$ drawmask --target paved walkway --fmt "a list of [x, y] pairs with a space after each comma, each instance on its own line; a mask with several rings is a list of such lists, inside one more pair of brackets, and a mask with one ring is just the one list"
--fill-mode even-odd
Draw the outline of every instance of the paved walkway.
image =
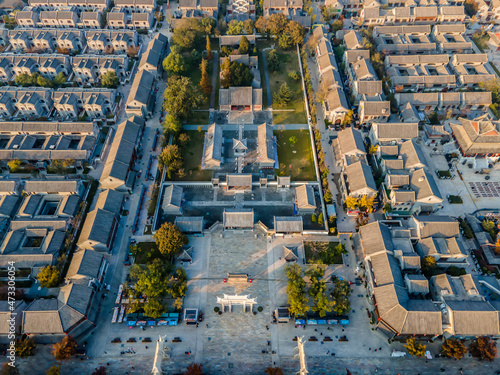
[[[316, 118], [317, 120], [317, 128], [321, 133], [321, 142], [325, 157], [325, 164], [330, 172], [328, 179], [329, 188], [332, 193], [336, 205], [337, 217], [337, 229], [340, 231], [355, 231], [355, 221], [352, 217], [348, 217], [344, 211], [341, 202], [341, 196], [334, 179], [342, 172], [340, 166], [337, 166], [333, 148], [329, 143], [330, 136], [336, 136], [337, 132], [327, 129], [324, 119], [325, 118], [322, 105], [319, 102], [315, 101], [317, 112]], [[308, 57], [307, 61], [313, 87], [315, 93], [320, 81], [316, 62], [310, 57]]]
[[210, 99], [210, 109], [214, 109], [216, 107], [215, 106], [216, 84], [218, 72], [218, 55], [217, 51], [212, 52], [213, 56], [213, 60], [212, 81], [212, 89]]
[[267, 109], [272, 109], [272, 101], [270, 83], [269, 73], [267, 65], [266, 55], [265, 51], [269, 49], [269, 50], [272, 48], [266, 48], [261, 51], [261, 52], [263, 60], [264, 71], [267, 90]]

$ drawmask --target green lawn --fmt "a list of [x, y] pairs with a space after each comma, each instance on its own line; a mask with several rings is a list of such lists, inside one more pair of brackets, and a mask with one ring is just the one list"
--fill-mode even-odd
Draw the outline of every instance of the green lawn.
[[187, 124], [192, 125], [208, 125], [209, 119], [209, 110], [204, 110], [202, 111], [193, 111], [191, 115], [187, 120]]
[[[278, 159], [280, 166], [278, 173], [280, 175], [287, 176], [291, 174], [293, 181], [312, 181], [316, 180], [314, 164], [313, 160], [312, 147], [308, 130], [279, 130], [274, 132], [277, 138], [277, 147]], [[293, 136], [297, 137], [297, 141], [294, 145], [288, 140]], [[295, 153], [292, 151], [298, 151]]]
[[304, 242], [304, 247], [306, 259], [309, 264], [323, 264], [327, 265], [334, 264], [343, 264], [342, 254], [338, 252], [339, 251], [334, 248], [340, 243], [336, 242]]
[[184, 168], [186, 172], [186, 176], [183, 178], [176, 178], [177, 180], [184, 181], [207, 181], [211, 180], [212, 172], [207, 170], [201, 170], [201, 164], [203, 149], [205, 131], [200, 132], [198, 131], [185, 131], [185, 133], [189, 135], [190, 141], [185, 145], [181, 147], [181, 150], [184, 161]]
[[297, 53], [295, 49], [288, 51], [279, 51], [278, 54], [280, 62], [280, 67], [277, 71], [269, 73], [270, 85], [272, 97], [278, 92], [282, 83], [286, 82], [293, 94], [291, 103], [290, 101], [286, 107], [278, 109], [293, 109], [294, 112], [288, 111], [278, 112], [274, 112], [273, 117], [273, 124], [286, 124], [297, 123], [302, 124], [307, 123], [301, 80], [294, 80], [287, 75], [294, 70], [299, 72], [299, 63]]

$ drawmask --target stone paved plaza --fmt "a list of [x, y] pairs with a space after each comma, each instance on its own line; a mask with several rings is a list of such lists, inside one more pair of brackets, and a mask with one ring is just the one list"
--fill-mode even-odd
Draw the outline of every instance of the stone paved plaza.
[[[216, 231], [211, 237], [209, 276], [207, 292], [206, 321], [210, 327], [205, 332], [205, 341], [203, 357], [203, 366], [212, 373], [225, 373], [230, 374], [236, 371], [252, 371], [252, 369], [264, 368], [272, 364], [270, 352], [266, 354], [261, 353], [268, 348], [267, 341], [271, 340], [271, 333], [265, 329], [270, 319], [268, 272], [267, 246], [265, 237], [261, 234], [249, 233], [225, 232], [222, 238], [222, 231]], [[255, 298], [257, 303], [252, 310], [257, 311], [258, 306], [263, 306], [263, 311], [254, 315], [249, 312], [244, 312], [242, 306], [233, 306], [232, 313], [226, 312], [219, 316], [214, 311], [218, 295], [222, 298], [223, 294], [237, 295], [247, 295], [251, 298]], [[246, 273], [253, 279], [253, 283], [238, 283], [230, 284], [222, 282], [228, 273]], [[253, 359], [249, 364], [249, 358]]]
[[[319, 338], [317, 342], [306, 341], [305, 345], [309, 374], [346, 374], [346, 368], [353, 374], [428, 375], [440, 373], [440, 368], [446, 368], [446, 373], [458, 374], [461, 367], [464, 373], [477, 375], [475, 368], [478, 362], [469, 358], [459, 361], [435, 359], [390, 358], [391, 350], [404, 350], [401, 343], [388, 344], [387, 339], [371, 326], [365, 309], [373, 310], [363, 285], [352, 285], [350, 324], [345, 326], [308, 326], [304, 329], [295, 326], [292, 321], [286, 324], [271, 324], [271, 316], [273, 308], [286, 304], [286, 278], [284, 272], [283, 245], [296, 245], [304, 241], [304, 237], [277, 238], [273, 239], [258, 232], [223, 232], [219, 229], [202, 237], [190, 237], [190, 245], [194, 247], [193, 263], [184, 266], [188, 275], [188, 293], [184, 302], [185, 307], [198, 308], [204, 312], [206, 320], [197, 327], [181, 324], [175, 327], [128, 328], [125, 324], [110, 324], [111, 312], [102, 311], [104, 318], [89, 340], [99, 343], [90, 354], [90, 360], [73, 359], [61, 363], [63, 375], [87, 375], [101, 365], [107, 366], [108, 374], [146, 375], [151, 373], [156, 343], [141, 343], [143, 337], [149, 337], [154, 341], [165, 334], [171, 357], [163, 360], [163, 369], [168, 374], [182, 374], [190, 363], [202, 363], [207, 374], [263, 374], [266, 367], [275, 364], [283, 368], [285, 374], [295, 374], [299, 369], [294, 336], [302, 336], [306, 340], [313, 336]], [[218, 298], [224, 294], [246, 295], [257, 300], [254, 311], [261, 305], [264, 311], [255, 314], [244, 312], [242, 306], [233, 306], [233, 311], [219, 315], [214, 312]], [[49, 346], [39, 346], [36, 366], [23, 359], [19, 360], [22, 375], [42, 375], [53, 362]], [[333, 274], [351, 282], [364, 271], [357, 272], [355, 254], [351, 249], [341, 265], [328, 266], [325, 275], [328, 279]], [[227, 273], [246, 273], [253, 279], [252, 283], [223, 283]], [[481, 375], [495, 374], [499, 367], [494, 363], [481, 363]], [[352, 249], [348, 236], [328, 237], [332, 241], [345, 243], [347, 248]], [[433, 355], [437, 354], [441, 342], [427, 346]], [[304, 252], [299, 252], [299, 264], [304, 269], [311, 267], [303, 262]], [[110, 344], [111, 339], [121, 337], [123, 344]], [[130, 337], [137, 338], [137, 343], [124, 343]], [[338, 337], [346, 335], [349, 342], [339, 342]], [[182, 343], [172, 343], [173, 337], [181, 337]], [[323, 342], [323, 336], [330, 336], [333, 341]], [[119, 354], [132, 348], [133, 353]], [[311, 237], [306, 240], [319, 240]]]

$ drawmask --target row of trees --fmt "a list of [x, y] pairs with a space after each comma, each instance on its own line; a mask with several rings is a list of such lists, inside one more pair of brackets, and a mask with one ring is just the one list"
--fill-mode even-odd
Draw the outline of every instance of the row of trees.
[[23, 73], [15, 77], [15, 83], [20, 86], [26, 87], [31, 86], [37, 86], [51, 88], [57, 88], [66, 83], [67, 79], [66, 75], [62, 71], [52, 80], [48, 78], [43, 77], [40, 73], [36, 72], [30, 75], [26, 73]]
[[[174, 306], [179, 310], [182, 306], [182, 300], [186, 293], [187, 289], [187, 279], [185, 270], [181, 268], [176, 269], [173, 265], [174, 258], [182, 251], [182, 247], [188, 244], [188, 239], [180, 230], [177, 226], [169, 222], [165, 222], [154, 235], [157, 251], [153, 250], [145, 256], [150, 259], [144, 264], [135, 263], [130, 270], [130, 277], [135, 286], [126, 292], [131, 296], [132, 303], [128, 306], [131, 312], [143, 311], [149, 317], [156, 318], [162, 315], [166, 310], [164, 299], [168, 297], [175, 299]], [[139, 245], [131, 246], [131, 253], [137, 258], [138, 253], [144, 251]], [[144, 303], [140, 302], [141, 296], [146, 296], [148, 300]]]
[[[465, 345], [463, 341], [456, 339], [446, 339], [441, 348], [441, 355], [444, 357], [451, 358], [459, 360], [465, 356], [468, 352], [475, 358], [482, 360], [492, 361], [496, 358], [497, 350], [496, 342], [487, 337], [479, 337], [468, 346], [468, 349]], [[424, 357], [427, 349], [426, 345], [418, 342], [413, 338], [408, 338], [404, 346], [411, 356]]]
[[231, 61], [227, 57], [221, 65], [221, 78], [220, 83], [222, 87], [227, 88], [230, 86], [251, 86], [253, 79], [253, 75], [250, 71], [249, 67], [243, 63], [240, 63], [236, 61]]
[[[324, 276], [324, 269], [318, 266], [314, 266], [305, 272], [305, 276], [309, 277], [310, 281], [310, 286], [307, 291], [307, 285], [302, 274], [302, 270], [298, 264], [293, 263], [285, 266], [285, 273], [288, 277], [287, 294], [290, 314], [294, 316], [304, 316], [309, 310], [309, 309], [323, 317], [329, 312], [333, 311], [339, 315], [343, 314], [350, 309], [350, 304], [349, 297], [351, 290], [347, 282], [339, 279], [334, 279], [335, 288], [329, 295]], [[309, 299], [306, 294], [306, 290], [313, 303], [312, 307], [308, 306]]]
[[277, 13], [267, 17], [261, 16], [255, 24], [256, 29], [260, 31], [263, 34], [267, 33], [270, 35], [275, 36], [280, 47], [285, 50], [292, 48], [297, 44], [302, 44], [305, 36], [305, 30], [299, 22], [289, 20], [283, 13]]

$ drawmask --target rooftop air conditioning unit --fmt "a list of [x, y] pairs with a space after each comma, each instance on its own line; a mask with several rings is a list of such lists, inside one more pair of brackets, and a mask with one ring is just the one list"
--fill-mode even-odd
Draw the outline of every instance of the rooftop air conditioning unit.
[[13, 145], [13, 149], [18, 149], [19, 145]]

